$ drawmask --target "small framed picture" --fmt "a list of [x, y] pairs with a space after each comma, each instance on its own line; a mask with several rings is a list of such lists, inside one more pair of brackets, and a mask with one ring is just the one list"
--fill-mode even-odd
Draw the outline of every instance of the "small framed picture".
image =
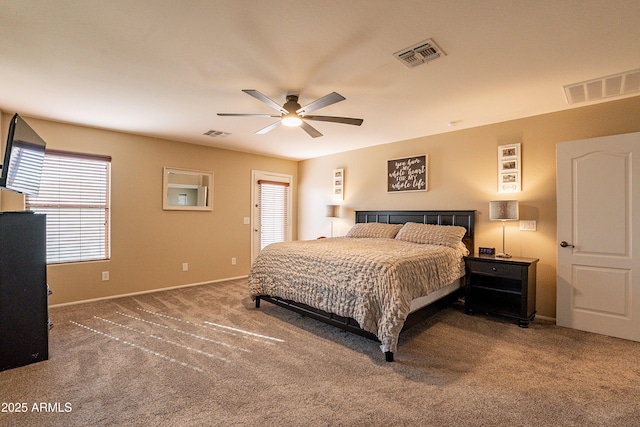
[[501, 176], [501, 183], [504, 184], [513, 184], [518, 182], [518, 173], [502, 173]]
[[333, 169], [333, 201], [339, 201], [343, 200], [344, 196], [344, 169]]
[[521, 192], [521, 177], [522, 169], [521, 160], [521, 143], [514, 143], [516, 144], [503, 145], [498, 147], [498, 191], [501, 193]]
[[508, 160], [506, 161], [502, 161], [502, 170], [517, 170], [518, 168], [518, 162], [515, 160]]
[[501, 156], [502, 158], [515, 157], [517, 156], [518, 150], [516, 146], [502, 146], [501, 149]]

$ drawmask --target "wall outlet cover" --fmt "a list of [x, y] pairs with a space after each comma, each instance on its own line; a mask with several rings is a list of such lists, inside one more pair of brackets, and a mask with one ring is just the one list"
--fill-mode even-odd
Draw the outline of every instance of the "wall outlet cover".
[[537, 229], [537, 224], [536, 220], [520, 220], [519, 225], [519, 230], [522, 231], [536, 231]]

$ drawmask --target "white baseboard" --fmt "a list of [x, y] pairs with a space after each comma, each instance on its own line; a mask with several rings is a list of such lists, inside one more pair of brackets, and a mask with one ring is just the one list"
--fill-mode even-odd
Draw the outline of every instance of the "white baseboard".
[[556, 322], [556, 318], [554, 317], [550, 317], [536, 314], [535, 318], [536, 316], [537, 320], [538, 318], [542, 320], [553, 322], [555, 323]]
[[49, 308], [61, 307], [66, 306], [112, 299], [145, 294], [176, 289], [223, 282], [240, 279], [246, 278], [249, 276], [245, 275], [244, 276], [240, 276], [221, 279], [210, 281], [180, 285], [171, 287], [160, 288], [156, 289], [125, 294], [121, 294], [110, 296], [97, 298], [50, 305]]

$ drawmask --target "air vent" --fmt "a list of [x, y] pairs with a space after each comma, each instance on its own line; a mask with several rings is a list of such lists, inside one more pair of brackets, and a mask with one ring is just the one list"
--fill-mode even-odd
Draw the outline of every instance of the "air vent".
[[565, 95], [568, 103], [573, 104], [582, 102], [593, 101], [606, 98], [631, 94], [640, 92], [640, 69], [634, 70], [578, 83], [564, 86]]
[[206, 132], [202, 135], [213, 137], [211, 138], [219, 137], [221, 138], [230, 135], [230, 133], [214, 130], [210, 130]]
[[405, 65], [410, 68], [413, 68], [431, 61], [446, 55], [436, 44], [431, 38], [395, 53], [393, 55]]

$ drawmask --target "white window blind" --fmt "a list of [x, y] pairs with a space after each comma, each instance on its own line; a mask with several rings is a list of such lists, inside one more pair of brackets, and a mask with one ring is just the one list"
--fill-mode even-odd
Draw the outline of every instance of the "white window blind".
[[260, 218], [260, 250], [272, 243], [281, 242], [289, 240], [288, 232], [290, 219], [288, 211], [289, 201], [289, 184], [285, 182], [259, 180]]
[[26, 201], [27, 209], [47, 215], [47, 233], [46, 238], [47, 264], [109, 259], [110, 255], [110, 157], [104, 157], [61, 152], [46, 150], [39, 194], [35, 196], [27, 196]]

